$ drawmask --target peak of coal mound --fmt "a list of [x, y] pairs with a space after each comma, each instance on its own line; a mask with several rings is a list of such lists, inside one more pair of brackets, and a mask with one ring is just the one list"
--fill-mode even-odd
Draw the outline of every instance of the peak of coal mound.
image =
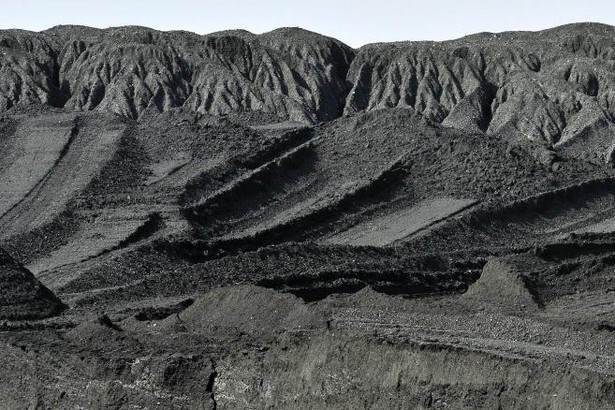
[[467, 298], [490, 308], [506, 310], [514, 310], [518, 309], [527, 310], [534, 310], [541, 306], [529, 283], [529, 279], [516, 269], [516, 267], [505, 260], [495, 258], [488, 261], [484, 267], [481, 276], [469, 289], [464, 295]]
[[39, 319], [47, 318], [58, 314], [65, 309], [64, 304], [48, 289], [35, 278], [33, 274], [12, 259], [4, 250], [0, 249], [0, 319], [7, 320], [16, 320]]

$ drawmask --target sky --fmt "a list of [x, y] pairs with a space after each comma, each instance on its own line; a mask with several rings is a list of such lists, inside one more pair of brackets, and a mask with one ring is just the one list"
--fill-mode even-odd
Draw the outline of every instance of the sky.
[[300, 27], [336, 38], [354, 47], [374, 42], [410, 40], [444, 40], [484, 31], [493, 32], [516, 30], [539, 30], [573, 22], [599, 22], [615, 25], [615, 0], [507, 0], [440, 0], [366, 0], [346, 1], [324, 0], [303, 0], [299, 2], [288, 0], [206, 0], [99, 0], [95, 2], [86, 0], [0, 0], [0, 29], [15, 28], [39, 31], [61, 24], [78, 24], [102, 28], [124, 25], [140, 25], [162, 30], [184, 30], [205, 34], [221, 30], [241, 28], [256, 33], [262, 33], [281, 27]]

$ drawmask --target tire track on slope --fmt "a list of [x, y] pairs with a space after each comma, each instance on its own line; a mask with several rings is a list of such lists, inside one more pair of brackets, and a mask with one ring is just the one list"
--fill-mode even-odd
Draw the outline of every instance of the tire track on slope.
[[59, 155], [51, 166], [43, 176], [38, 181], [35, 185], [31, 187], [19, 201], [14, 204], [0, 216], [0, 223], [6, 216], [23, 203], [40, 187], [45, 184], [56, 168], [61, 162], [68, 152], [78, 133], [77, 116], [73, 120], [73, 126], [70, 131], [70, 135], [60, 151]]
[[76, 121], [70, 141], [63, 149], [61, 155], [44, 177], [23, 200], [2, 218], [3, 230], [2, 237], [6, 238], [39, 228], [50, 222], [65, 210], [73, 197], [84, 190], [94, 177], [100, 173], [106, 163], [117, 149], [117, 144], [123, 129], [116, 124], [111, 123], [104, 118], [80, 117]]

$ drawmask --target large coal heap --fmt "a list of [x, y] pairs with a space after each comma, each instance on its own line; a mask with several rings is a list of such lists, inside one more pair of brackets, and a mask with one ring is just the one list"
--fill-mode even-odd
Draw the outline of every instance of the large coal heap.
[[615, 385], [615, 172], [613, 165], [615, 106], [615, 28], [597, 24], [575, 24], [538, 32], [482, 33], [451, 41], [371, 44], [355, 50], [334, 39], [294, 27], [258, 35], [239, 30], [204, 35], [127, 26], [102, 30], [77, 26], [60, 26], [40, 33], [0, 30], [0, 344], [0, 387], [4, 408], [212, 408], [514, 408], [613, 408]]

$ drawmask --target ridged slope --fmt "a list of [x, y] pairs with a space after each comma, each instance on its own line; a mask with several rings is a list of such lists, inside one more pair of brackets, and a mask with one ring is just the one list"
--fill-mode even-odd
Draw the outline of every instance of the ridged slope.
[[0, 32], [2, 59], [0, 75], [0, 112], [20, 103], [40, 103], [80, 110], [100, 109], [135, 118], [148, 109], [159, 112], [183, 105], [197, 112], [221, 115], [239, 111], [259, 111], [281, 118], [310, 122], [330, 119], [338, 115], [343, 105], [345, 73], [354, 53], [350, 48], [335, 40], [299, 29], [281, 29], [258, 36], [243, 32], [228, 32], [202, 36], [185, 32], [162, 32], [140, 27], [125, 27], [100, 30], [83, 27], [55, 27], [41, 34], [13, 30]]
[[609, 150], [612, 139], [606, 135], [610, 132], [615, 113], [613, 80], [615, 73], [615, 44], [613, 27], [594, 24], [578, 24], [535, 33], [523, 32], [495, 34], [485, 33], [446, 42], [411, 42], [368, 45], [360, 49], [349, 70], [348, 82], [354, 85], [347, 99], [345, 113], [352, 114], [362, 111], [394, 107], [410, 107], [433, 122], [465, 129], [481, 129], [487, 132], [525, 137], [542, 142], [549, 146], [557, 145], [572, 146], [579, 143], [575, 150], [583, 153]]
[[340, 115], [390, 107], [410, 107], [430, 120], [460, 127], [480, 128], [489, 132], [509, 131], [551, 144], [569, 144], [576, 135], [586, 140], [610, 127], [615, 114], [615, 93], [613, 89], [615, 46], [613, 27], [595, 24], [576, 24], [535, 33], [523, 32], [495, 34], [484, 33], [446, 42], [410, 42], [367, 45], [356, 51], [336, 40], [300, 29], [286, 28], [259, 35], [243, 31], [228, 31], [202, 36], [186, 32], [161, 32], [141, 27], [124, 27], [101, 30], [76, 26], [61, 26], [40, 33], [12, 30], [0, 32], [0, 111], [19, 103], [39, 103], [79, 110], [98, 109], [136, 118], [146, 110], [163, 111], [182, 106], [198, 112], [220, 115], [243, 111], [260, 112], [284, 119], [311, 122], [334, 119]]

